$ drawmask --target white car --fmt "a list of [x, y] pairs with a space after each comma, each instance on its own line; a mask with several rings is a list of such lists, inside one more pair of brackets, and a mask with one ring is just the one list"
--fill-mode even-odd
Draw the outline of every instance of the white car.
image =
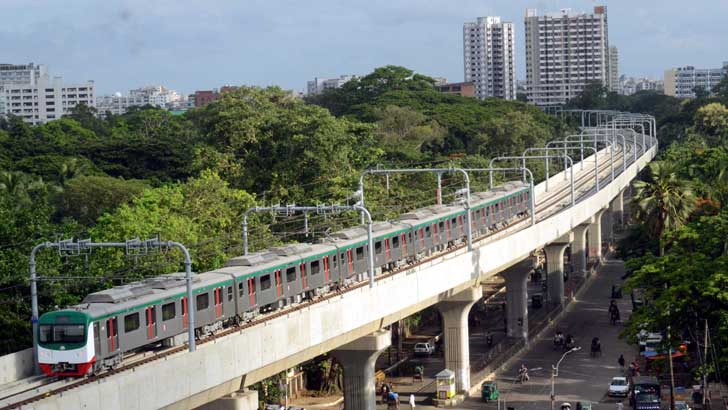
[[613, 377], [610, 383], [608, 391], [608, 395], [611, 396], [627, 397], [629, 392], [630, 386], [627, 378], [623, 377]]
[[414, 347], [414, 353], [417, 355], [430, 355], [435, 352], [434, 351], [435, 349], [433, 345], [429, 343], [416, 343]]

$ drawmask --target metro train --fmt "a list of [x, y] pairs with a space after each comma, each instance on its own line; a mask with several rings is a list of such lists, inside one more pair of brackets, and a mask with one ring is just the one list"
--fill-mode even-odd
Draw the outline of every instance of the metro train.
[[[188, 328], [188, 304], [184, 273], [175, 273], [151, 278], [101, 291], [87, 295], [81, 304], [44, 314], [39, 318], [38, 335], [38, 360], [41, 370], [48, 376], [81, 376], [117, 366], [122, 362], [123, 354], [165, 345], [171, 346], [186, 343]], [[366, 229], [355, 227], [337, 232], [315, 244], [291, 244], [267, 249], [228, 260], [222, 268], [193, 275], [193, 294], [195, 298], [195, 336], [202, 337], [223, 328], [251, 320], [260, 314], [304, 301], [365, 279], [368, 269], [368, 242]], [[416, 262], [423, 257], [466, 241], [465, 211], [460, 203], [418, 209], [404, 214], [395, 220], [373, 224], [374, 262], [377, 272], [387, 271]], [[531, 192], [528, 183], [509, 182], [492, 190], [471, 195], [472, 226], [474, 234], [485, 234], [529, 213]]]

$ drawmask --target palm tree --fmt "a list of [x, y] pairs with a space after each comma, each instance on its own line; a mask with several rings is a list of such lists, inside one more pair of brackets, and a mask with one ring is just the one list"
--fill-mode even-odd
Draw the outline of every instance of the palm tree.
[[644, 224], [651, 237], [660, 241], [659, 250], [660, 256], [664, 256], [664, 245], [661, 240], [662, 234], [666, 231], [676, 229], [685, 223], [695, 207], [696, 201], [689, 181], [680, 178], [671, 164], [661, 161], [656, 161], [649, 165], [643, 180], [634, 182], [635, 194], [632, 202], [636, 204], [636, 218]]

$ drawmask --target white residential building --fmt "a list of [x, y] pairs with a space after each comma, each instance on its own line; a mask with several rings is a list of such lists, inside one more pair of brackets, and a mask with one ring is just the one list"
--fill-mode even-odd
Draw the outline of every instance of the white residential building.
[[500, 16], [479, 17], [476, 22], [467, 22], [463, 25], [464, 63], [464, 74], [465, 82], [473, 82], [475, 86], [476, 96], [481, 99], [492, 97], [507, 99], [516, 99], [516, 86], [514, 41], [515, 31], [512, 22], [501, 22]]
[[64, 115], [69, 114], [74, 107], [81, 103], [93, 108], [95, 104], [95, 87], [93, 81], [76, 84], [63, 84], [62, 77], [55, 77], [51, 79], [46, 74], [38, 77], [35, 84], [13, 84], [4, 86], [5, 108], [5, 114], [21, 117], [25, 121], [34, 125], [60, 118]]
[[342, 75], [337, 78], [320, 78], [316, 77], [312, 80], [307, 82], [307, 91], [306, 95], [314, 95], [319, 94], [325, 91], [325, 90], [339, 88], [344, 84], [353, 79], [357, 77], [354, 75]]
[[41, 76], [49, 75], [48, 74], [46, 65], [39, 65], [32, 63], [27, 64], [22, 64], [18, 65], [14, 64], [0, 64], [0, 85], [23, 84], [35, 85]]
[[728, 74], [728, 62], [724, 62], [722, 68], [706, 69], [697, 69], [691, 66], [670, 69], [665, 71], [664, 78], [664, 90], [665, 94], [679, 98], [695, 98], [695, 88], [701, 88], [710, 93], [713, 87], [719, 83], [724, 76]]
[[0, 117], [6, 114], [5, 87], [11, 85], [20, 85], [25, 84], [32, 85], [36, 85], [40, 77], [47, 75], [47, 69], [45, 65], [37, 65], [33, 63], [26, 64], [0, 64]]
[[619, 83], [617, 91], [619, 94], [626, 95], [632, 95], [641, 91], [654, 91], [659, 93], [663, 92], [663, 80], [654, 80], [647, 78], [643, 78], [627, 77], [623, 74], [619, 79]]
[[175, 91], [166, 88], [160, 85], [147, 86], [136, 89], [130, 90], [127, 97], [118, 92], [113, 95], [109, 95], [99, 96], [96, 101], [96, 106], [98, 113], [102, 116], [108, 113], [119, 115], [126, 113], [130, 107], [150, 105], [162, 108], [178, 108], [183, 101], [185, 99]]
[[527, 97], [529, 102], [540, 106], [561, 105], [580, 94], [586, 84], [596, 80], [609, 87], [609, 70], [607, 10], [605, 6], [595, 6], [592, 14], [580, 13], [567, 9], [539, 16], [535, 9], [527, 9], [525, 18]]

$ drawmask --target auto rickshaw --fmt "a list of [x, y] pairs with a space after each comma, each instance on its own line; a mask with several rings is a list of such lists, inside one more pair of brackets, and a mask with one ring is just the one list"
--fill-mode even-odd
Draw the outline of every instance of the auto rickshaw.
[[493, 400], [497, 400], [499, 397], [499, 391], [497, 385], [495, 381], [487, 381], [482, 384], [481, 393], [482, 399], [486, 402]]

